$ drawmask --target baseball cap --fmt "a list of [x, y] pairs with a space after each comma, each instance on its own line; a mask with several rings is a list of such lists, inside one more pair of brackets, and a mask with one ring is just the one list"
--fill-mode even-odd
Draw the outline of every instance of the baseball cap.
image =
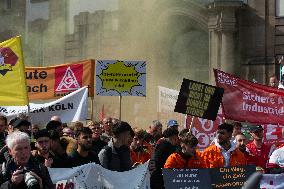
[[249, 128], [249, 132], [253, 132], [261, 130], [264, 130], [262, 126], [260, 125], [256, 125], [258, 126], [253, 126]]
[[179, 126], [178, 122], [175, 120], [169, 120], [167, 124], [168, 127]]
[[17, 120], [13, 122], [13, 127], [16, 128], [20, 128], [22, 126], [30, 126], [31, 124], [29, 121], [21, 119], [17, 119]]

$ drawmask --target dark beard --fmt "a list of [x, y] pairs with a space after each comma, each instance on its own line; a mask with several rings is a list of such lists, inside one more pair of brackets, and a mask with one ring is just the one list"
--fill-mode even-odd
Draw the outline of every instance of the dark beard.
[[240, 145], [239, 150], [244, 153], [245, 151], [246, 153], [246, 147], [245, 146], [241, 146]]
[[85, 151], [90, 151], [91, 150], [91, 146], [81, 145], [82, 150]]

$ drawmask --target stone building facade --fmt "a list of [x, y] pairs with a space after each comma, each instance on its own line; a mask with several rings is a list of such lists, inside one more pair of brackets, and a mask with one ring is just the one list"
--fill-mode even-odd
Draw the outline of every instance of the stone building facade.
[[[158, 92], [158, 86], [166, 87], [179, 90], [182, 79], [186, 78], [214, 84], [214, 78], [212, 72], [214, 67], [249, 80], [255, 80], [260, 83], [266, 83], [269, 76], [273, 74], [279, 74], [279, 67], [278, 60], [284, 52], [284, 38], [282, 38], [284, 19], [276, 16], [276, 0], [178, 0], [118, 0], [118, 8], [114, 10], [97, 10], [93, 12], [80, 12], [73, 18], [68, 17], [70, 9], [70, 0], [35, 0], [30, 3], [49, 3], [49, 14], [48, 19], [37, 19], [27, 23], [25, 18], [26, 12], [26, 1], [18, 0], [12, 0], [12, 8], [8, 11], [0, 7], [0, 26], [0, 39], [3, 40], [19, 33], [28, 39], [24, 46], [27, 65], [44, 66], [59, 64], [90, 58], [95, 59], [142, 60], [147, 61], [147, 97], [143, 98], [133, 97], [123, 97], [122, 118], [140, 127], [147, 126], [150, 120], [159, 119], [165, 120], [171, 117], [182, 119], [181, 115], [170, 114], [163, 116], [157, 112]], [[95, 96], [96, 117], [104, 106], [107, 115], [118, 117], [118, 97], [105, 97]], [[74, 19], [74, 31], [68, 31], [70, 19]]]

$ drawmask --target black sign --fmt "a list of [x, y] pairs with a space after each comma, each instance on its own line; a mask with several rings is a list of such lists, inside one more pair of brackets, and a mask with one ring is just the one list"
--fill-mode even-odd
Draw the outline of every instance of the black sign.
[[163, 173], [164, 185], [166, 189], [170, 189], [174, 188], [181, 189], [218, 189], [216, 188], [225, 189], [241, 189], [245, 182], [251, 174], [253, 174], [256, 170], [255, 166], [248, 166], [244, 167], [228, 167], [224, 168], [204, 169], [163, 169]]
[[220, 104], [222, 100], [224, 89], [206, 84], [186, 79], [183, 79], [177, 102], [176, 103], [175, 110], [173, 111], [177, 112], [191, 115], [211, 120], [215, 121], [214, 120], [216, 119]]
[[212, 189], [239, 189], [243, 186], [245, 181], [247, 180], [249, 176], [255, 172], [256, 170], [255, 166], [247, 166], [245, 167], [235, 167], [219, 168], [211, 169], [210, 172], [212, 183]]
[[209, 170], [207, 169], [163, 169], [163, 171], [164, 185], [166, 189], [171, 189], [175, 188], [180, 189], [206, 189], [210, 188], [211, 182], [209, 175]]

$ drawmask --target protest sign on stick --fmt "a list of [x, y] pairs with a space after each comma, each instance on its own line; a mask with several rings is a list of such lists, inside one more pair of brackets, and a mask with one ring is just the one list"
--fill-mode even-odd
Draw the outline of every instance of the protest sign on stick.
[[175, 108], [175, 112], [177, 112], [199, 117], [211, 120], [215, 121], [214, 120], [216, 119], [219, 108], [222, 98], [224, 90], [221, 88], [202, 83], [186, 79], [183, 79], [177, 102]]

